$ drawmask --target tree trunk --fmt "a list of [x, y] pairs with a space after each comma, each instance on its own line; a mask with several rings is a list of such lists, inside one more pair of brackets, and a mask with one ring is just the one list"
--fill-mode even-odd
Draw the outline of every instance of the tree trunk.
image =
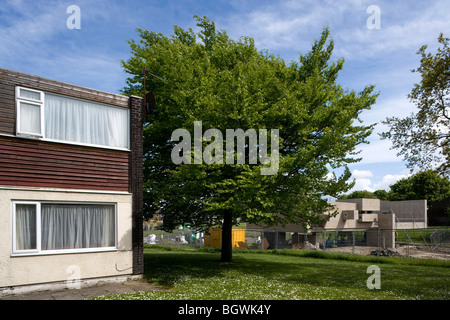
[[231, 262], [232, 260], [232, 209], [228, 209], [224, 211], [224, 216], [222, 230], [222, 239], [221, 260], [223, 262]]

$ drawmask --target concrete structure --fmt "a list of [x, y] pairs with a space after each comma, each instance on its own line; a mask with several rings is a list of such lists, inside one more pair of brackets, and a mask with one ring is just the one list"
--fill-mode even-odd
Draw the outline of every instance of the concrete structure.
[[428, 227], [427, 206], [427, 200], [405, 200], [403, 201], [380, 201], [380, 212], [393, 212], [396, 217], [396, 229], [409, 229], [426, 228]]
[[323, 215], [327, 220], [324, 225], [312, 227], [311, 230], [314, 234], [319, 234], [327, 230], [338, 230], [342, 231], [363, 230], [365, 231], [366, 246], [379, 246], [383, 248], [395, 248], [395, 232], [400, 229], [427, 228], [427, 205], [426, 200], [396, 201], [382, 201], [378, 199], [362, 199], [352, 199], [340, 200], [331, 203], [338, 212], [334, 217], [329, 211]]
[[[385, 248], [395, 248], [395, 232], [400, 229], [427, 228], [427, 200], [396, 201], [382, 201], [378, 199], [363, 199], [353, 199], [339, 200], [335, 202], [329, 202], [335, 208], [321, 215], [327, 221], [320, 225], [309, 226], [307, 230], [303, 230], [301, 226], [295, 225], [271, 227], [252, 225], [247, 225], [248, 229], [264, 231], [269, 243], [273, 243], [272, 248], [283, 248], [286, 232], [293, 232], [292, 239], [294, 245], [295, 238], [298, 243], [304, 239], [317, 246], [346, 245], [351, 245], [355, 240], [353, 232], [364, 233], [363, 239], [359, 239], [367, 246], [375, 246]], [[336, 231], [336, 237], [332, 239], [327, 239], [326, 233], [331, 231]], [[302, 237], [300, 234], [307, 235]]]
[[0, 68], [0, 295], [59, 287], [80, 286], [84, 283], [111, 280], [123, 281], [132, 278], [141, 278], [143, 273], [142, 176], [142, 134], [143, 100], [138, 97], [127, 97], [73, 85]]

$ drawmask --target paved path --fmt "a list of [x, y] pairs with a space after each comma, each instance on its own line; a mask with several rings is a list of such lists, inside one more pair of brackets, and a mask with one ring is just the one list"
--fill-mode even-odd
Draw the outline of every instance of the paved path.
[[0, 300], [78, 300], [91, 298], [106, 295], [133, 293], [141, 291], [162, 290], [163, 289], [145, 281], [146, 280], [134, 280], [120, 283], [100, 283], [96, 285], [82, 288], [80, 289], [67, 289], [55, 291], [44, 291], [15, 295], [11, 295], [0, 297]]

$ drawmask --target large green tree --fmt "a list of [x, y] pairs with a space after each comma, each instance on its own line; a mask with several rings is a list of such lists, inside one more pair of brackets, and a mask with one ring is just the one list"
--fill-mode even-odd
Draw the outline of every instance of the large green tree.
[[435, 54], [427, 52], [427, 45], [422, 46], [418, 52], [421, 57], [420, 66], [412, 72], [420, 73], [421, 83], [415, 84], [408, 97], [417, 105], [418, 111], [403, 119], [396, 117], [387, 118], [383, 123], [389, 126], [390, 130], [381, 134], [382, 139], [391, 139], [394, 148], [399, 150], [398, 155], [402, 155], [411, 169], [417, 167], [423, 170], [435, 168], [441, 173], [448, 176], [450, 172], [450, 54], [449, 39], [440, 34], [438, 41], [442, 46], [438, 48]]
[[[356, 146], [364, 142], [374, 127], [363, 125], [358, 118], [361, 112], [375, 103], [376, 95], [370, 85], [359, 92], [342, 88], [337, 82], [338, 72], [343, 68], [343, 59], [330, 62], [334, 45], [327, 27], [308, 53], [299, 56], [299, 60], [288, 65], [280, 58], [263, 51], [258, 51], [252, 38], [242, 37], [237, 40], [231, 39], [224, 30], [216, 30], [214, 22], [205, 17], [195, 16], [199, 32], [174, 26], [174, 34], [169, 37], [159, 33], [138, 29], [139, 41], [130, 40], [131, 58], [122, 61], [123, 68], [130, 76], [122, 93], [142, 96], [146, 92], [152, 92], [156, 98], [156, 105], [148, 117], [144, 132], [144, 147], [145, 211], [147, 215], [159, 210], [164, 216], [164, 228], [170, 230], [181, 224], [188, 223], [193, 227], [205, 229], [214, 225], [222, 226], [222, 261], [232, 261], [231, 237], [233, 224], [240, 222], [263, 223], [270, 225], [290, 223], [304, 224], [320, 222], [319, 214], [330, 207], [324, 197], [337, 195], [350, 189], [348, 164], [358, 161], [354, 152]], [[225, 135], [227, 131], [241, 129], [245, 132], [267, 129], [267, 144], [260, 133], [258, 142], [246, 140], [243, 161], [238, 163], [237, 158], [243, 155], [226, 149]], [[259, 151], [267, 147], [274, 162], [267, 164], [249, 155], [256, 146]], [[201, 122], [202, 135], [201, 143], [188, 141], [186, 136], [171, 135], [179, 129], [186, 129], [194, 141], [199, 134], [193, 128]], [[183, 152], [186, 162], [174, 163], [173, 156], [179, 157], [178, 148], [181, 142], [192, 147], [192, 153]], [[335, 168], [346, 168], [340, 176], [329, 175]], [[145, 91], [143, 87], [143, 69], [148, 69]], [[277, 169], [270, 174], [261, 173], [271, 165]], [[276, 140], [280, 147], [271, 150]], [[205, 159], [216, 160], [209, 165]], [[198, 151], [203, 150], [203, 159]], [[219, 139], [219, 132], [225, 139]], [[232, 158], [233, 163], [224, 160]]]

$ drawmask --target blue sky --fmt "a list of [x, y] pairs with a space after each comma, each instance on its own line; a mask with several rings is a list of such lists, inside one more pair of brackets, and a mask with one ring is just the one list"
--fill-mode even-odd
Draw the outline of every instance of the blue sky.
[[[324, 27], [328, 25], [335, 43], [334, 59], [342, 57], [346, 60], [338, 81], [344, 87], [359, 91], [369, 84], [374, 84], [381, 95], [371, 110], [363, 113], [361, 117], [366, 124], [377, 123], [392, 115], [402, 117], [416, 111], [416, 107], [408, 100], [407, 95], [419, 78], [411, 70], [417, 67], [420, 59], [416, 52], [424, 44], [428, 44], [431, 52], [437, 48], [437, 38], [440, 32], [450, 37], [450, 0], [412, 1], [391, 1], [359, 0], [339, 1], [317, 0], [268, 1], [244, 0], [197, 0], [140, 1], [126, 0], [55, 1], [33, 0], [3, 0], [0, 9], [0, 67], [79, 85], [116, 93], [125, 85], [126, 76], [119, 63], [131, 57], [127, 39], [137, 39], [136, 27], [169, 35], [173, 33], [173, 25], [196, 30], [193, 15], [207, 16], [216, 23], [216, 28], [226, 30], [231, 37], [252, 36], [258, 48], [280, 56], [287, 62], [297, 59], [299, 54], [307, 52]], [[379, 123], [370, 139], [370, 144], [361, 147], [362, 162], [350, 166], [356, 183], [354, 190], [368, 190], [387, 189], [390, 184], [408, 175], [409, 171], [394, 150], [390, 150], [391, 143], [379, 139], [378, 133], [388, 129]], [[80, 29], [69, 29], [66, 23], [71, 14], [66, 11], [71, 4], [80, 7]], [[371, 4], [379, 7], [380, 29], [367, 28], [372, 22], [374, 11], [366, 11]]]

